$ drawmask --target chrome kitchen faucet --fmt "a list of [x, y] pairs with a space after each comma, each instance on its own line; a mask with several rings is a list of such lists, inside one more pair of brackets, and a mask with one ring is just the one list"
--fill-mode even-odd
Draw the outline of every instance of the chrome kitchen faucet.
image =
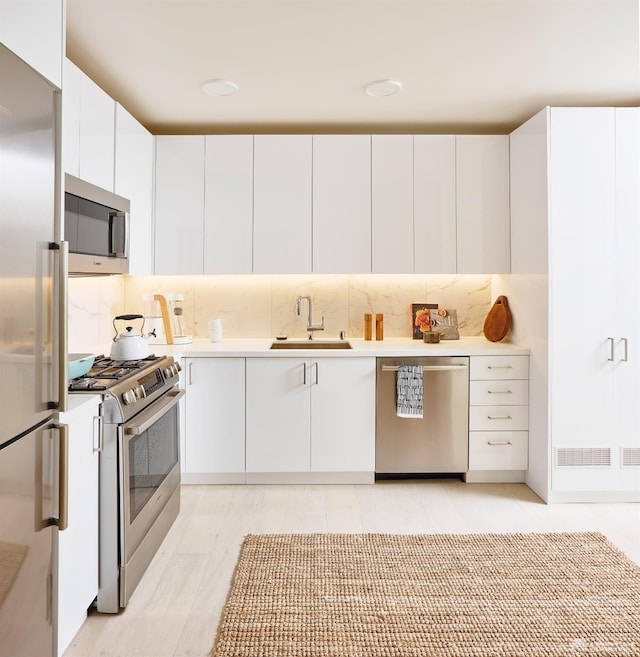
[[322, 318], [322, 323], [318, 326], [314, 326], [312, 322], [312, 299], [308, 296], [297, 296], [295, 308], [297, 317], [301, 315], [301, 300], [306, 299], [308, 303], [308, 315], [306, 331], [307, 330], [309, 334], [308, 340], [312, 340], [314, 331], [323, 331], [325, 327], [324, 326], [324, 315]]

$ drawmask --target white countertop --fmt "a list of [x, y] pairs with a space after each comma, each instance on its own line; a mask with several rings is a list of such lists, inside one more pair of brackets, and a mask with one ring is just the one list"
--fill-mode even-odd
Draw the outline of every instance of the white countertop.
[[229, 338], [216, 343], [203, 339], [197, 339], [192, 343], [185, 345], [150, 345], [151, 353], [171, 355], [176, 359], [183, 357], [197, 358], [204, 357], [296, 357], [313, 355], [315, 357], [360, 357], [364, 356], [379, 357], [453, 356], [500, 355], [529, 355], [529, 348], [506, 342], [491, 342], [483, 337], [463, 337], [458, 340], [446, 340], [436, 344], [427, 344], [421, 341], [404, 338], [388, 338], [381, 341], [366, 341], [362, 339], [347, 339], [353, 349], [306, 350], [302, 349], [270, 349], [274, 338], [237, 339]]

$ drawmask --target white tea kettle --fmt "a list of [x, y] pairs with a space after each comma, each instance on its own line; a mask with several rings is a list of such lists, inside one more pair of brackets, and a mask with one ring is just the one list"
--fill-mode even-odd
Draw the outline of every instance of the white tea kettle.
[[[121, 315], [114, 318], [113, 323], [115, 335], [111, 350], [110, 357], [115, 360], [133, 360], [145, 358], [149, 355], [149, 350], [148, 341], [155, 336], [155, 330], [151, 332], [145, 337], [142, 331], [144, 324], [144, 316], [136, 314], [129, 315]], [[143, 319], [140, 333], [134, 332], [132, 326], [125, 326], [125, 333], [118, 334], [116, 323], [117, 320], [132, 321], [138, 319]]]

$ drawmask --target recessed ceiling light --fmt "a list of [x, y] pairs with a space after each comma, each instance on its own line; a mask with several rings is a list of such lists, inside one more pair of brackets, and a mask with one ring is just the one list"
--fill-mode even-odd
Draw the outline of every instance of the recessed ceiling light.
[[366, 93], [371, 96], [379, 97], [388, 96], [395, 94], [401, 90], [402, 86], [401, 82], [394, 80], [387, 79], [385, 80], [379, 80], [370, 82], [366, 86]]
[[205, 82], [202, 86], [203, 91], [208, 94], [214, 96], [226, 96], [234, 94], [239, 90], [239, 86], [235, 83], [224, 79], [213, 79]]

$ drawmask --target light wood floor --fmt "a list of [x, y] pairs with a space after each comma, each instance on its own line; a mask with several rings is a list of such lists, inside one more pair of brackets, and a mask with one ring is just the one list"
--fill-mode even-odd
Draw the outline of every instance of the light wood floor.
[[450, 533], [599, 531], [640, 565], [640, 504], [602, 504], [545, 505], [526, 486], [518, 484], [465, 484], [457, 480], [428, 480], [419, 482], [388, 482], [358, 486], [183, 486], [181, 513], [125, 610], [116, 616], [91, 613], [64, 657], [206, 657], [211, 649], [242, 539], [248, 533], [308, 533], [313, 532], [354, 533]]

